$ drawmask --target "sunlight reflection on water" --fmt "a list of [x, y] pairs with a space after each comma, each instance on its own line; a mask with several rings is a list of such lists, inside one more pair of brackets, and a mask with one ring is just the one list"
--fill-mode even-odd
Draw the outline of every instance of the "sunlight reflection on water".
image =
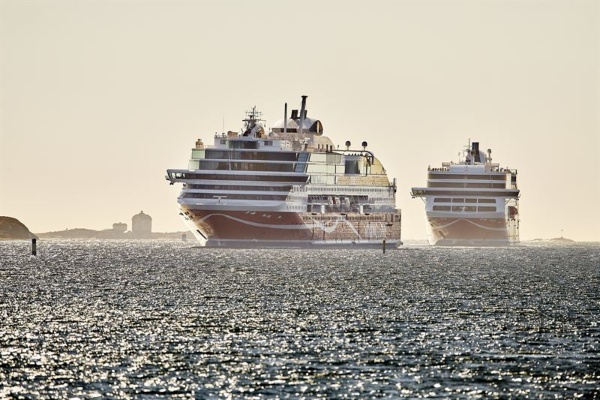
[[193, 248], [189, 243], [160, 241], [44, 241], [38, 242], [38, 257], [29, 256], [28, 242], [0, 242], [0, 397], [141, 397], [157, 395], [172, 397], [423, 397], [488, 398], [598, 395], [600, 360], [599, 296], [600, 252], [598, 245], [530, 246], [497, 249], [406, 247], [400, 251], [352, 250], [225, 250]]

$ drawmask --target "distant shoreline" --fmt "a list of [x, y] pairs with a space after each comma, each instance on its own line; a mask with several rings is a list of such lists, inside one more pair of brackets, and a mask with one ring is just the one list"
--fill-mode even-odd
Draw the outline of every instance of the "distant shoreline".
[[[111, 229], [99, 230], [95, 230], [83, 228], [64, 229], [63, 230], [32, 234], [35, 237], [42, 239], [82, 239], [99, 240], [103, 239], [118, 240], [148, 240], [153, 239], [176, 240], [181, 241], [184, 237], [188, 240], [194, 240], [193, 235], [188, 231], [166, 232], [152, 232], [148, 234], [142, 235], [130, 231], [122, 232]], [[519, 243], [526, 244], [565, 244], [588, 243], [588, 241], [577, 241], [567, 238], [562, 237], [558, 238], [541, 238], [522, 240]], [[405, 239], [404, 244], [409, 246], [422, 245], [428, 246], [427, 239]], [[591, 243], [600, 243], [592, 241]]]
[[95, 230], [78, 228], [56, 231], [35, 234], [38, 238], [43, 239], [119, 239], [128, 240], [166, 239], [181, 240], [184, 236], [188, 239], [191, 239], [193, 235], [188, 232], [183, 231], [179, 232], [155, 232], [140, 234], [129, 231], [125, 232], [116, 231], [111, 229], [103, 230]]
[[576, 241], [574, 240], [562, 237], [558, 238], [546, 239], [535, 239], [527, 241], [529, 242], [545, 242], [564, 243], [576, 243]]

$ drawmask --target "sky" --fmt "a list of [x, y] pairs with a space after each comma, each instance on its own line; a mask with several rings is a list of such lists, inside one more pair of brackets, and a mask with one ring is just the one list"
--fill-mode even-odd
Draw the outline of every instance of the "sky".
[[131, 216], [142, 211], [152, 216], [154, 232], [186, 231], [177, 211], [178, 184], [171, 186], [164, 178], [167, 168], [186, 168], [196, 138], [211, 143], [215, 131], [240, 130], [245, 112], [256, 105], [270, 126], [283, 115], [283, 107], [299, 108], [301, 95], [307, 95], [308, 115], [322, 120], [325, 135], [341, 146], [347, 139], [354, 143], [366, 142], [398, 184], [397, 205], [402, 211], [402, 238], [419, 240], [426, 238], [424, 203], [410, 197], [410, 187], [426, 185], [427, 167], [458, 160], [458, 154], [470, 140], [491, 151], [494, 163], [519, 170], [521, 240], [562, 236], [580, 241], [600, 241], [600, 2], [594, 1], [77, 1], [0, 1], [0, 214], [17, 218], [36, 233], [75, 228], [107, 229], [117, 222], [131, 223]]

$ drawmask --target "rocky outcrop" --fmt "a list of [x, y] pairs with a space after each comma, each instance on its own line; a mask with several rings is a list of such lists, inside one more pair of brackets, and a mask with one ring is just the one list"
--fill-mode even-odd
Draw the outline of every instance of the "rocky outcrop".
[[37, 236], [31, 233], [27, 227], [22, 223], [18, 220], [14, 218], [5, 216], [0, 216], [0, 240], [29, 240], [33, 238], [37, 238]]

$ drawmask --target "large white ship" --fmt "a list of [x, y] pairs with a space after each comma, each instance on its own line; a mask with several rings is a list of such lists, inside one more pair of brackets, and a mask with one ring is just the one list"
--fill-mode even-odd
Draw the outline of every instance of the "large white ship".
[[428, 168], [427, 187], [413, 187], [411, 195], [424, 199], [428, 229], [428, 240], [431, 245], [482, 246], [505, 246], [519, 243], [519, 222], [518, 201], [520, 193], [517, 187], [517, 170], [502, 168], [496, 163], [492, 163], [491, 150], [487, 150], [487, 154], [479, 149], [479, 142], [474, 142], [465, 149], [459, 162], [443, 162], [441, 168]]
[[288, 115], [286, 103], [283, 119], [275, 123], [268, 133], [255, 107], [248, 113], [241, 131], [215, 134], [213, 146], [205, 145], [201, 139], [197, 141], [187, 169], [168, 169], [166, 178], [173, 184], [181, 182], [184, 186], [178, 198], [180, 214], [201, 245], [212, 247], [380, 247], [384, 244], [391, 248], [401, 244], [401, 213], [396, 207], [396, 181], [390, 181], [382, 164], [367, 147], [367, 142], [363, 142], [360, 148], [354, 148], [348, 140], [342, 150], [323, 134], [323, 126], [320, 121], [307, 116], [306, 96], [302, 96], [301, 108]]

